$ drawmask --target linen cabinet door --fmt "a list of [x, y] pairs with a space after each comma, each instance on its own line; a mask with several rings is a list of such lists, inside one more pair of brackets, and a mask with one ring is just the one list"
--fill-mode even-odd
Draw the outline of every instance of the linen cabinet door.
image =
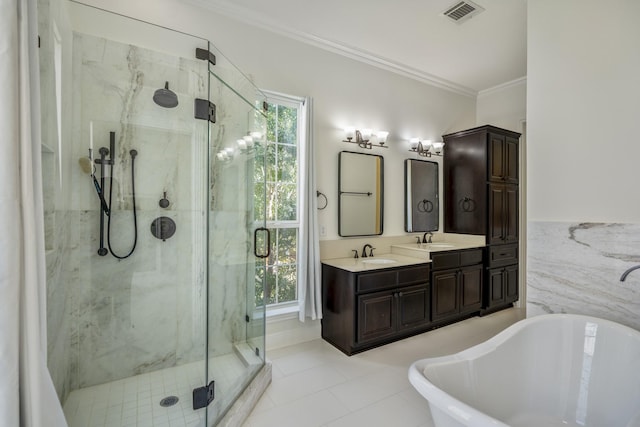
[[509, 303], [517, 301], [519, 298], [519, 274], [518, 265], [516, 264], [505, 267], [505, 276], [504, 280], [505, 284], [505, 302]]
[[506, 185], [503, 191], [505, 207], [503, 221], [504, 225], [503, 240], [504, 243], [513, 243], [518, 242], [519, 238], [518, 226], [519, 208], [518, 204], [519, 200], [518, 192], [518, 186], [512, 185]]
[[490, 184], [489, 187], [488, 203], [489, 207], [488, 226], [488, 233], [487, 238], [489, 244], [499, 244], [504, 243], [506, 215], [506, 197], [505, 186], [501, 184]]

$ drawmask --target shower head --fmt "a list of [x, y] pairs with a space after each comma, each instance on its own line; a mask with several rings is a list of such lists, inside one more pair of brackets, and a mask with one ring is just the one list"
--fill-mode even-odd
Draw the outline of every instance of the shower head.
[[178, 100], [177, 96], [174, 92], [169, 89], [169, 84], [167, 80], [164, 88], [161, 88], [155, 91], [153, 98], [154, 102], [158, 105], [162, 107], [169, 108], [175, 108], [178, 104]]

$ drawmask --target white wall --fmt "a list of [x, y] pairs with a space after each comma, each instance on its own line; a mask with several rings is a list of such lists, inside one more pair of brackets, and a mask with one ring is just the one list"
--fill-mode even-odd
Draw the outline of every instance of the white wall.
[[596, 0], [537, 0], [528, 4], [528, 69], [527, 88], [529, 219], [537, 221], [573, 221], [640, 222], [640, 201], [637, 184], [640, 178], [637, 166], [640, 155], [640, 140], [637, 134], [637, 124], [640, 117], [640, 50], [640, 25], [636, 22], [640, 12], [640, 2], [632, 0], [616, 0], [604, 2]]
[[475, 99], [418, 82], [264, 30], [173, 0], [116, 1], [94, 0], [86, 3], [209, 39], [220, 50], [261, 88], [297, 96], [310, 96], [314, 98], [315, 137], [318, 170], [317, 175], [318, 189], [328, 196], [329, 208], [319, 212], [319, 221], [326, 231], [322, 239], [337, 239], [337, 198], [338, 152], [342, 150], [359, 151], [355, 144], [342, 143], [342, 128], [347, 125], [389, 130], [389, 149], [373, 151], [385, 157], [385, 182], [384, 235], [404, 234], [403, 205], [403, 159], [410, 157], [406, 140], [412, 136], [435, 139], [443, 134], [475, 126]]
[[624, 283], [619, 280], [623, 271], [640, 262], [640, 199], [638, 192], [640, 145], [637, 133], [637, 123], [640, 116], [640, 51], [638, 44], [640, 33], [637, 17], [640, 13], [640, 2], [633, 0], [614, 0], [606, 2], [595, 0], [538, 0], [528, 2], [527, 148], [528, 218], [527, 315], [557, 312], [578, 313], [607, 318], [640, 329], [640, 301], [637, 296], [640, 274], [633, 272]]
[[525, 77], [488, 89], [478, 92], [476, 112], [476, 122], [478, 126], [488, 124], [518, 132], [522, 132], [522, 124], [526, 117], [526, 99], [527, 81]]

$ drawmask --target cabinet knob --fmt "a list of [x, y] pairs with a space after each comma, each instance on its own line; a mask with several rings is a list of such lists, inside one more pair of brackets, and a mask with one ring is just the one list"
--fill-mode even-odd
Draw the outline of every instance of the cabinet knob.
[[402, 297], [403, 295], [402, 291], [401, 293], [400, 291], [397, 295], [397, 296]]

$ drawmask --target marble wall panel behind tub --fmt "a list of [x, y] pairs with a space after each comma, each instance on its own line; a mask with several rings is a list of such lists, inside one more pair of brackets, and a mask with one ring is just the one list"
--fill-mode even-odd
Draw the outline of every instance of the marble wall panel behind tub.
[[527, 233], [527, 316], [533, 316], [546, 313], [572, 313], [590, 315], [615, 321], [640, 330], [640, 271], [632, 272], [623, 283], [618, 279], [626, 269], [640, 263], [640, 224], [593, 223], [529, 222]]

